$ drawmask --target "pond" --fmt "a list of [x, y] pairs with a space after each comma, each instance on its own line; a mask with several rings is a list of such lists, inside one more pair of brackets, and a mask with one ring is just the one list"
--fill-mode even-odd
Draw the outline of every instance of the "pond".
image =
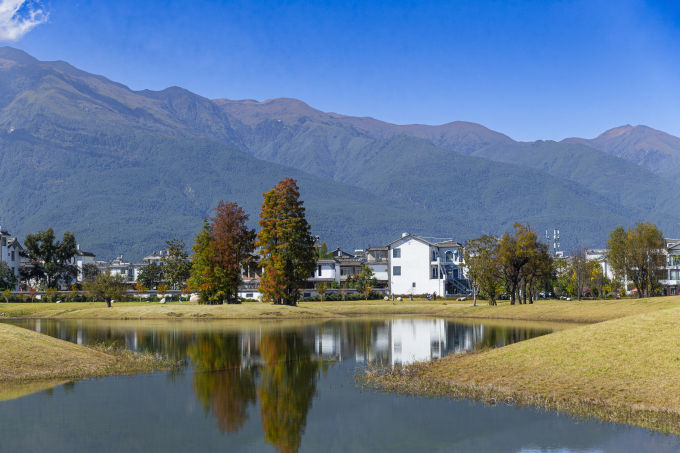
[[450, 451], [521, 452], [680, 451], [678, 437], [651, 435], [648, 431], [626, 426], [578, 421], [548, 413], [506, 406], [488, 407], [480, 403], [444, 401], [367, 392], [354, 385], [353, 374], [368, 362], [389, 365], [436, 358], [486, 347], [499, 347], [569, 327], [557, 324], [502, 322], [474, 322], [419, 318], [360, 318], [340, 321], [99, 321], [19, 320], [14, 324], [82, 345], [116, 342], [132, 350], [146, 350], [188, 362], [185, 371], [81, 381], [0, 403], [0, 452], [29, 451], [87, 452], [94, 451], [161, 451], [298, 452], [316, 451], [333, 452], [445, 452]]

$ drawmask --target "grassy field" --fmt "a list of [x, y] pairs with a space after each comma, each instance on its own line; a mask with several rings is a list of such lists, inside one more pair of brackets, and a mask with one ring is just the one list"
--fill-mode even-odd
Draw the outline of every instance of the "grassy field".
[[474, 308], [469, 301], [431, 301], [423, 300], [396, 302], [386, 301], [312, 302], [301, 303], [298, 307], [279, 306], [267, 303], [246, 303], [239, 305], [210, 306], [176, 302], [163, 305], [156, 303], [134, 302], [118, 302], [109, 310], [103, 303], [44, 303], [0, 304], [0, 318], [59, 318], [82, 319], [276, 319], [295, 318], [331, 318], [367, 315], [421, 315], [447, 317], [592, 323], [676, 307], [680, 307], [680, 296], [644, 299], [625, 299], [613, 301], [539, 301], [531, 305], [511, 305], [507, 302], [500, 301], [498, 306], [490, 307], [483, 300]]
[[680, 433], [680, 306], [561, 331], [501, 348], [474, 354], [456, 355], [437, 361], [388, 370], [368, 370], [362, 378], [368, 386], [387, 391], [434, 396], [478, 399], [490, 404], [509, 402], [520, 405], [531, 405], [579, 416], [592, 416], [602, 420], [629, 423], [662, 431]]
[[114, 375], [129, 375], [161, 369], [169, 369], [177, 365], [172, 362], [158, 359], [152, 354], [140, 354], [111, 347], [88, 348], [18, 327], [0, 323], [0, 389], [0, 400], [16, 397], [76, 379]]

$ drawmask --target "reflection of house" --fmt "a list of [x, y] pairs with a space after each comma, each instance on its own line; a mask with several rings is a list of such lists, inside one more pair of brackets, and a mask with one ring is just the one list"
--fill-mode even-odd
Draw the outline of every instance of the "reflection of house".
[[435, 293], [442, 295], [467, 294], [469, 290], [469, 285], [463, 274], [462, 267], [462, 245], [452, 240], [449, 240], [435, 243], [414, 235], [404, 233], [401, 238], [387, 245], [389, 260], [390, 290], [392, 294], [430, 294]]
[[[21, 259], [20, 254], [22, 248], [19, 242], [16, 238], [10, 238], [9, 232], [1, 227], [0, 228], [0, 262], [5, 262], [19, 282], [19, 272], [21, 265]], [[18, 283], [14, 289], [14, 290], [18, 290]]]

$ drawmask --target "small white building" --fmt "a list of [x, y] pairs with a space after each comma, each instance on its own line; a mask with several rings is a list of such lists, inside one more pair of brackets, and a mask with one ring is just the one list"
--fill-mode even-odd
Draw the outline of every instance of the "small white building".
[[445, 296], [469, 293], [469, 285], [463, 274], [462, 245], [455, 241], [448, 240], [435, 243], [408, 233], [404, 233], [401, 238], [387, 245], [389, 261], [389, 286], [391, 294], [400, 295], [430, 294], [435, 293], [440, 296]]
[[76, 265], [78, 269], [77, 282], [83, 282], [83, 270], [84, 266], [89, 265], [95, 264], [96, 255], [90, 252], [86, 252], [81, 250], [80, 244], [77, 244], [77, 250], [76, 255], [74, 259]]
[[[11, 238], [9, 232], [1, 227], [0, 228], [0, 261], [5, 262], [16, 277], [19, 283], [20, 277], [21, 257], [20, 255], [22, 248], [19, 242], [16, 238]], [[14, 289], [15, 291], [19, 288], [18, 282]]]
[[665, 241], [665, 250], [667, 262], [665, 272], [666, 273], [665, 278], [661, 280], [661, 284], [665, 287], [665, 295], [671, 296], [680, 295], [680, 239], [667, 239]]

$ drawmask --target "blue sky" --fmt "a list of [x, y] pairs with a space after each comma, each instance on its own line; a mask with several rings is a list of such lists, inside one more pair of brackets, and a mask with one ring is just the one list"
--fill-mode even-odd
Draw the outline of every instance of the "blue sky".
[[86, 71], [101, 74], [135, 89], [160, 89], [176, 85], [210, 98], [263, 100], [276, 97], [296, 97], [321, 110], [359, 116], [368, 116], [395, 123], [440, 124], [456, 120], [475, 121], [518, 140], [559, 139], [572, 136], [591, 138], [614, 126], [642, 124], [680, 136], [680, 8], [670, 2], [618, 1], [521, 1], [429, 2], [425, 1], [265, 2], [84, 0], [53, 0], [34, 5], [20, 0], [0, 0], [0, 4], [21, 4], [19, 15], [41, 8], [48, 18], [14, 41], [4, 41], [42, 60], [64, 60]]

